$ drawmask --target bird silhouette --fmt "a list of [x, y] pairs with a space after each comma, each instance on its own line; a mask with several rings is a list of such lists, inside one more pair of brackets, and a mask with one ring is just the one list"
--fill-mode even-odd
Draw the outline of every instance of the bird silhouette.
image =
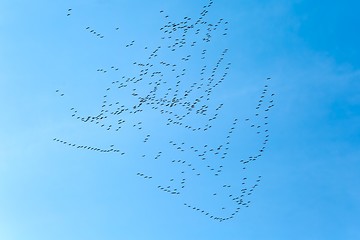
[[[74, 107], [70, 108], [70, 116], [81, 123], [102, 129], [110, 134], [119, 134], [120, 139], [124, 139], [123, 133], [131, 131], [134, 136], [138, 136], [135, 154], [141, 169], [143, 162], [146, 169], [137, 172], [136, 175], [147, 181], [164, 193], [183, 198], [185, 207], [211, 219], [221, 222], [232, 219], [242, 208], [250, 206], [250, 197], [259, 185], [261, 176], [248, 176], [247, 167], [253, 162], [261, 158], [266, 151], [270, 136], [268, 116], [274, 106], [274, 93], [270, 92], [271, 78], [267, 77], [253, 113], [241, 119], [237, 117], [230, 120], [223, 120], [225, 103], [219, 101], [217, 94], [230, 73], [232, 62], [226, 62], [229, 48], [220, 49], [212, 42], [217, 38], [222, 39], [228, 36], [228, 22], [221, 18], [214, 22], [208, 19], [208, 14], [214, 2], [210, 0], [195, 17], [172, 18], [169, 14], [163, 15], [164, 23], [159, 29], [161, 35], [156, 46], [149, 44], [143, 46], [136, 40], [128, 41], [122, 48], [130, 53], [135, 49], [142, 49], [143, 57], [128, 63], [130, 71], [124, 72], [125, 69], [113, 64], [96, 69], [97, 74], [110, 82], [103, 90], [104, 94], [98, 99], [99, 103], [90, 114], [86, 114], [80, 109]], [[123, 145], [112, 144], [108, 147], [77, 143], [56, 137], [53, 141], [76, 149], [96, 152], [96, 154], [116, 154], [123, 159], [127, 158], [128, 141], [122, 140]], [[241, 157], [233, 150], [238, 148], [235, 139], [242, 133], [239, 129], [256, 136], [244, 142], [256, 142], [255, 147]], [[87, 25], [85, 32], [92, 33], [88, 38], [103, 39], [102, 29], [96, 30]], [[238, 171], [237, 178], [229, 178], [234, 170]], [[198, 182], [212, 185], [205, 189]], [[151, 127], [153, 122], [161, 126], [156, 128]], [[111, 30], [120, 31], [119, 26]], [[181, 134], [186, 136], [185, 140], [180, 138]], [[159, 173], [158, 169], [167, 169]], [[64, 97], [60, 91], [55, 91]], [[165, 11], [160, 9], [161, 15]], [[70, 16], [71, 9], [67, 10]]]

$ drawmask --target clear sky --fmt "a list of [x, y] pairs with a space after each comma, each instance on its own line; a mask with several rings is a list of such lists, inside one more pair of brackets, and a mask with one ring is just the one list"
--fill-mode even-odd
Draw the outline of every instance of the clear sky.
[[169, 1], [117, 0], [34, 1], [14, 0], [0, 0], [0, 240], [78, 240], [117, 239], [181, 240], [185, 239], [274, 240], [360, 240], [358, 225], [360, 221], [360, 72], [360, 35], [357, 30], [360, 21], [358, 1], [258, 0]]

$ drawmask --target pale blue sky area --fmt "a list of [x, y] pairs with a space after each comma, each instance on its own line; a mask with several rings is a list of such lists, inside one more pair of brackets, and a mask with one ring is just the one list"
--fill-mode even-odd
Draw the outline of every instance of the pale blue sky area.
[[360, 221], [360, 150], [360, 35], [357, 30], [360, 21], [358, 1], [270, 0], [266, 1], [222, 0], [205, 1], [81, 0], [48, 1], [0, 0], [0, 240], [7, 240], [116, 240], [203, 240], [221, 239], [236, 240], [360, 240], [358, 225]]

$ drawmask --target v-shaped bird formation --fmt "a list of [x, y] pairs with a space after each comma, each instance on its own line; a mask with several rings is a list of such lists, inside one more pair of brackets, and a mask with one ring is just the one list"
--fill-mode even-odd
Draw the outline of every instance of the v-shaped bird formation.
[[[165, 24], [159, 28], [161, 35], [158, 46], [139, 46], [136, 39], [122, 46], [130, 51], [133, 47], [142, 50], [142, 58], [130, 63], [134, 70], [131, 74], [115, 64], [106, 68], [102, 67], [93, 70], [95, 74], [102, 74], [105, 78], [110, 72], [113, 79], [103, 91], [102, 99], [99, 99], [99, 108], [96, 114], [88, 115], [81, 114], [82, 110], [73, 107], [69, 110], [71, 117], [85, 124], [94, 126], [113, 133], [119, 133], [119, 138], [125, 138], [121, 133], [128, 129], [140, 139], [137, 143], [137, 161], [140, 171], [134, 174], [153, 183], [154, 188], [172, 196], [181, 198], [185, 207], [220, 222], [232, 219], [243, 208], [249, 207], [251, 196], [261, 180], [261, 176], [247, 176], [247, 169], [252, 163], [262, 157], [265, 151], [270, 137], [269, 128], [269, 114], [274, 105], [274, 94], [270, 90], [271, 78], [265, 78], [262, 91], [254, 108], [254, 113], [243, 119], [235, 118], [224, 125], [223, 103], [219, 102], [216, 92], [227, 78], [231, 68], [231, 63], [226, 61], [229, 48], [220, 49], [212, 43], [214, 38], [228, 38], [228, 22], [221, 18], [214, 22], [206, 19], [214, 1], [209, 1], [195, 17], [184, 16], [181, 21], [171, 21], [171, 17], [161, 10], [159, 15], [165, 19]], [[106, 148], [81, 144], [54, 137], [54, 141], [74, 148], [102, 153], [114, 153], [126, 161], [127, 149], [113, 144]], [[245, 133], [254, 136], [247, 141], [254, 141], [254, 148], [243, 158], [236, 153], [242, 149], [238, 142], [233, 142], [236, 136]], [[84, 30], [101, 41], [108, 37], [89, 26], [85, 26]], [[153, 121], [161, 127], [160, 132], [151, 128]], [[68, 8], [67, 17], [77, 12]], [[65, 97], [61, 90], [55, 90], [60, 97]], [[122, 31], [117, 26], [113, 31]]]

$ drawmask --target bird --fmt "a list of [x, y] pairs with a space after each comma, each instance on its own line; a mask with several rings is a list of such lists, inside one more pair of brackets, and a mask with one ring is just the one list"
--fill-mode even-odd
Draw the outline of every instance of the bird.
[[[183, 194], [183, 190], [191, 185], [191, 181], [178, 177], [192, 174], [194, 178], [202, 179], [207, 171], [212, 177], [221, 178], [229, 169], [226, 163], [232, 160], [233, 156], [231, 149], [236, 146], [234, 139], [239, 133], [237, 126], [242, 125], [255, 131], [262, 142], [262, 146], [249, 156], [236, 161], [242, 174], [250, 163], [259, 159], [269, 138], [267, 119], [272, 108], [271, 81], [266, 83], [262, 94], [258, 97], [261, 101], [258, 106], [254, 106], [255, 114], [239, 122], [236, 118], [229, 122], [230, 127], [217, 126], [223, 115], [223, 103], [217, 105], [217, 91], [231, 70], [230, 63], [226, 63], [228, 49], [224, 48], [218, 58], [211, 62], [212, 41], [214, 36], [223, 37], [228, 34], [227, 22], [222, 19], [212, 21], [205, 19], [214, 1], [210, 1], [204, 7], [203, 11], [195, 17], [185, 16], [181, 21], [172, 21], [168, 15], [162, 16], [170, 20], [159, 28], [161, 34], [158, 46], [149, 45], [141, 48], [133, 40], [122, 46], [130, 51], [139, 47], [144, 57], [133, 63], [134, 70], [132, 76], [121, 76], [123, 68], [117, 68], [115, 64], [109, 68], [115, 71], [108, 71], [99, 68], [97, 72], [101, 72], [104, 79], [111, 79], [108, 86], [103, 89], [106, 93], [102, 98], [99, 105], [99, 112], [90, 117], [82, 116], [73, 109], [71, 113], [75, 120], [81, 120], [83, 124], [93, 124], [103, 130], [120, 134], [129, 127], [140, 137], [140, 143], [137, 149], [139, 159], [143, 161], [156, 160], [182, 166], [169, 180], [169, 187], [166, 183], [156, 186], [158, 190], [176, 197]], [[254, 192], [248, 189], [254, 189], [250, 182], [243, 178], [239, 185], [245, 188], [240, 194], [236, 194], [236, 188], [227, 184], [222, 184], [223, 188], [212, 195], [214, 199], [222, 197], [229, 198], [235, 206], [233, 212], [229, 206], [220, 206], [219, 211], [228, 212], [226, 216], [210, 211], [205, 211], [199, 206], [184, 205], [216, 221], [223, 221], [232, 219], [243, 206], [248, 208], [249, 202], [247, 198]], [[178, 142], [174, 139], [166, 145], [161, 145], [151, 154], [147, 153], [145, 149], [161, 140], [152, 135], [148, 134], [148, 124], [150, 120], [141, 115], [146, 111], [156, 114], [164, 118], [163, 130], [165, 134], [172, 129], [181, 129], [188, 134], [188, 141]], [[71, 143], [54, 138], [57, 143], [67, 144], [78, 149], [95, 151], [99, 154], [117, 154], [122, 157], [126, 152], [115, 148], [113, 144], [108, 149]], [[201, 136], [222, 127], [223, 136], [216, 137], [222, 144], [213, 145], [205, 136], [197, 143], [191, 144], [194, 140], [191, 136]], [[187, 152], [194, 157], [187, 159], [167, 159], [171, 148], [175, 153], [175, 157]], [[105, 38], [100, 32], [86, 27], [93, 36]], [[154, 177], [138, 171], [138, 175], [147, 180]], [[124, 93], [129, 93], [129, 103], [119, 103], [127, 97]], [[170, 62], [168, 58], [171, 54], [176, 64]], [[201, 44], [209, 44], [210, 48], [204, 48]], [[197, 67], [196, 61], [203, 63]], [[208, 164], [202, 169], [200, 164]], [[119, 31], [119, 26], [114, 28]]]

